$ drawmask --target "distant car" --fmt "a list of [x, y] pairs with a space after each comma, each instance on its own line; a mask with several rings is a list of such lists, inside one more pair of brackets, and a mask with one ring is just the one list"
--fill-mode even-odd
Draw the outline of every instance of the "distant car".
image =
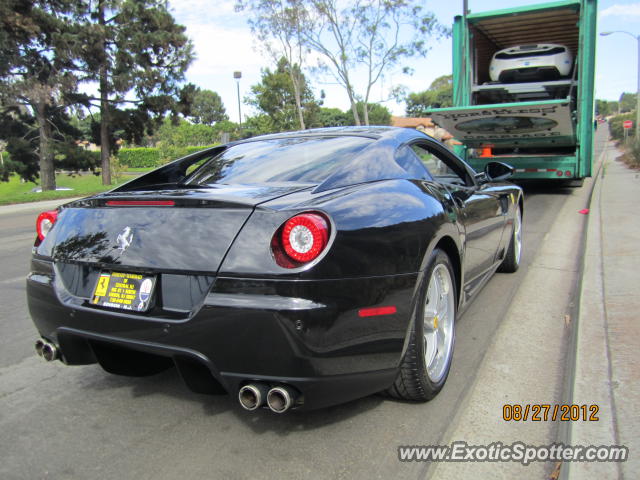
[[456, 317], [497, 269], [511, 273], [519, 267], [522, 248], [522, 189], [503, 180], [512, 175], [512, 167], [493, 161], [480, 175], [437, 141], [416, 130], [387, 127], [346, 127], [269, 135], [214, 147], [178, 160], [105, 193], [76, 201], [40, 215], [27, 289], [29, 310], [41, 337], [36, 343], [36, 352], [48, 361], [59, 359], [70, 365], [98, 363], [108, 372], [135, 376], [150, 375], [175, 365], [190, 389], [204, 393], [231, 393], [247, 411], [266, 406], [279, 414], [291, 408], [311, 409], [336, 404], [384, 390], [401, 399], [424, 401], [434, 397], [446, 382], [453, 354]]
[[528, 45], [516, 46], [498, 51], [493, 55], [490, 65], [490, 77], [493, 82], [508, 83], [553, 80], [571, 75], [573, 60], [572, 55], [568, 48], [562, 45], [554, 44], [534, 44]]

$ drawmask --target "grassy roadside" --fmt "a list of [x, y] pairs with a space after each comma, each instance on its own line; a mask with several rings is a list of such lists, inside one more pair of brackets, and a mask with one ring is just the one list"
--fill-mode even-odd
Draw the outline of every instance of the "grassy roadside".
[[[87, 196], [109, 190], [121, 184], [131, 180], [136, 177], [133, 175], [121, 175], [120, 180], [112, 185], [108, 186], [102, 185], [101, 177], [89, 172], [88, 173], [69, 175], [65, 173], [58, 173], [56, 176], [56, 183], [58, 187], [66, 187], [73, 190], [55, 191], [49, 191], [37, 193], [30, 191], [39, 185], [31, 182], [22, 183], [17, 175], [13, 174], [8, 182], [0, 182], [0, 205], [33, 202], [44, 200], [61, 199], [66, 198]], [[133, 171], [141, 173], [152, 169], [130, 169]]]

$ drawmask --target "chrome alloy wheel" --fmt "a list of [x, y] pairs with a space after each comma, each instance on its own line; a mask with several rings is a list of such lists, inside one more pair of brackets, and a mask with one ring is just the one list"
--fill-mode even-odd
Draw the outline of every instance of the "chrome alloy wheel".
[[455, 307], [455, 293], [450, 272], [445, 264], [439, 263], [434, 267], [428, 286], [424, 311], [424, 326], [423, 330], [425, 362], [429, 379], [435, 383], [439, 382], [447, 372], [453, 350]]
[[518, 266], [520, 263], [522, 248], [522, 226], [520, 209], [516, 207], [516, 212], [514, 218], [514, 232], [513, 237], [515, 253], [515, 262]]

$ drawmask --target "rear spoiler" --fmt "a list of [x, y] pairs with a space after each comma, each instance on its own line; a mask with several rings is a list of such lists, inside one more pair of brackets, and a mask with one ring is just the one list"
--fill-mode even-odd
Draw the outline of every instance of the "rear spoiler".
[[148, 173], [134, 179], [110, 191], [113, 192], [122, 192], [136, 190], [143, 190], [148, 187], [156, 185], [171, 184], [180, 184], [187, 176], [187, 171], [189, 167], [206, 157], [211, 157], [217, 155], [226, 149], [230, 145], [226, 144], [199, 151], [182, 158], [178, 159]]

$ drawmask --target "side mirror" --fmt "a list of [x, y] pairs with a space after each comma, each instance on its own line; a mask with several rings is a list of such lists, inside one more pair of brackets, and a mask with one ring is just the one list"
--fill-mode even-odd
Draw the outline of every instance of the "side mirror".
[[515, 168], [505, 163], [492, 161], [486, 164], [484, 171], [486, 178], [490, 181], [501, 181], [506, 180], [512, 176], [515, 172]]

